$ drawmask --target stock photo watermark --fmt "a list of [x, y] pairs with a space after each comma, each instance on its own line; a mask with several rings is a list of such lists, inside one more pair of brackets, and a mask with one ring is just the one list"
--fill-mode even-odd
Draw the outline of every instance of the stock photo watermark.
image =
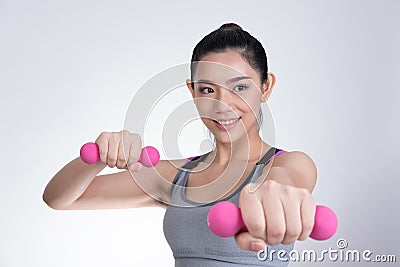
[[335, 248], [330, 247], [319, 252], [312, 250], [308, 250], [298, 251], [294, 249], [289, 252], [285, 250], [278, 250], [272, 249], [266, 246], [265, 250], [262, 250], [257, 253], [257, 256], [260, 261], [277, 261], [289, 262], [287, 261], [296, 262], [322, 262], [326, 261], [339, 262], [368, 262], [377, 263], [375, 262], [384, 263], [395, 263], [397, 259], [396, 255], [390, 255], [374, 254], [374, 252], [368, 249], [364, 250], [353, 249], [349, 249], [347, 240], [343, 238], [337, 240]]

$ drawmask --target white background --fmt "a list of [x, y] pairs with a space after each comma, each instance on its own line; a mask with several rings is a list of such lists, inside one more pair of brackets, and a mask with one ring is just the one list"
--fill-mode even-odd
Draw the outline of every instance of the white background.
[[[202, 37], [226, 22], [236, 22], [260, 40], [268, 51], [271, 71], [276, 73], [278, 82], [268, 103], [274, 116], [276, 131], [276, 146], [288, 150], [299, 150], [308, 153], [318, 165], [318, 183], [313, 194], [317, 202], [328, 205], [336, 211], [339, 219], [339, 230], [333, 239], [323, 242], [309, 240], [297, 243], [296, 248], [321, 250], [336, 246], [336, 240], [341, 237], [346, 238], [350, 249], [370, 249], [376, 254], [398, 254], [400, 246], [399, 219], [399, 128], [400, 101], [399, 62], [400, 58], [399, 17], [400, 5], [395, 1], [193, 1], [0, 1], [0, 77], [1, 189], [0, 266], [77, 266], [173, 266], [172, 254], [162, 232], [164, 210], [151, 208], [102, 211], [53, 211], [40, 199], [45, 186], [57, 171], [77, 156], [81, 145], [96, 138], [103, 131], [118, 131], [122, 129], [126, 110], [135, 93], [145, 81], [166, 68], [189, 61], [194, 46]], [[182, 98], [190, 99], [189, 93], [182, 90]], [[198, 145], [193, 145], [193, 153], [198, 153]], [[309, 262], [292, 266], [311, 266]], [[355, 265], [337, 262], [336, 265]]]

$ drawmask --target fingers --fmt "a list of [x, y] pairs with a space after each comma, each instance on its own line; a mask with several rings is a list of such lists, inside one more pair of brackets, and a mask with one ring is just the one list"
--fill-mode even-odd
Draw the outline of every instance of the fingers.
[[286, 227], [281, 240], [280, 243], [285, 244], [289, 244], [295, 242], [298, 238], [300, 234], [302, 229], [301, 220], [301, 213], [300, 211], [301, 199], [294, 197], [289, 197], [295, 193], [290, 191], [297, 189], [289, 187], [285, 189], [288, 191], [286, 195], [282, 201], [285, 204], [281, 206], [283, 206], [285, 222], [284, 223]]
[[250, 193], [251, 184], [247, 184], [241, 192], [239, 201], [240, 205], [241, 212], [244, 224], [245, 224], [251, 236], [264, 240], [266, 239], [266, 231], [265, 233], [266, 226], [266, 222], [264, 214], [264, 209], [262, 204], [259, 199], [257, 194]]
[[129, 153], [127, 159], [128, 157], [128, 160], [127, 165], [130, 171], [140, 171], [143, 167], [143, 165], [139, 162], [141, 153], [142, 144], [141, 139], [139, 135], [131, 135], [125, 139], [129, 140], [128, 144], [129, 146], [126, 151]]
[[301, 205], [301, 212], [302, 230], [300, 234], [298, 239], [300, 240], [304, 240], [309, 237], [313, 229], [314, 225], [314, 221], [316, 210], [316, 205], [314, 201], [311, 196], [308, 193], [306, 197], [305, 196]]
[[140, 160], [142, 145], [141, 139], [139, 135], [134, 135], [130, 137], [129, 148], [128, 165], [132, 164], [130, 163], [135, 163], [139, 161]]
[[143, 166], [140, 162], [135, 162], [133, 163], [132, 163], [128, 165], [128, 169], [132, 172], [138, 172], [142, 170]]
[[117, 162], [116, 164], [117, 168], [122, 169], [126, 167], [127, 165], [127, 157], [125, 157], [123, 143], [124, 143], [122, 138], [120, 138], [117, 147]]
[[108, 152], [108, 143], [109, 135], [112, 133], [104, 132], [99, 135], [95, 142], [98, 145], [99, 149], [100, 159], [102, 163], [107, 164]]
[[286, 195], [285, 193], [282, 201], [284, 209], [286, 230], [283, 240], [280, 242], [283, 244], [289, 244], [294, 242], [297, 240], [304, 240], [309, 237], [313, 229], [316, 207], [315, 203], [307, 189], [291, 187], [292, 186], [286, 186], [285, 189]]
[[142, 145], [140, 135], [130, 133], [125, 130], [118, 132], [104, 132], [100, 134], [96, 141], [97, 145], [99, 146], [100, 160], [107, 165], [112, 168], [116, 166], [117, 168], [122, 169], [129, 167], [131, 171], [140, 171], [143, 166], [139, 161], [141, 152], [141, 147]]
[[[266, 241], [268, 244], [273, 246], [279, 244], [283, 239], [285, 235], [286, 228], [285, 215], [284, 209], [280, 199], [272, 194], [264, 194], [262, 201], [263, 205], [266, 216]], [[267, 186], [272, 188], [268, 190], [277, 190], [276, 185], [274, 184], [270, 184]]]
[[242, 232], [236, 235], [235, 236], [235, 240], [238, 245], [241, 249], [246, 250], [257, 252], [261, 250], [265, 250], [266, 245], [263, 239], [254, 238], [249, 232]]
[[304, 240], [311, 234], [313, 227], [316, 207], [311, 195], [307, 189], [294, 187], [270, 180], [263, 183], [259, 190], [249, 194], [249, 184], [242, 190], [239, 201], [243, 220], [249, 232], [237, 234], [235, 238], [239, 246], [243, 249], [254, 251], [254, 244], [251, 243], [262, 241], [272, 246], [280, 244], [290, 244], [298, 240]]
[[108, 145], [108, 149], [106, 163], [108, 166], [112, 168], [112, 167], [116, 166], [117, 161], [118, 157], [118, 152], [119, 142], [120, 140], [116, 134], [111, 134], [110, 136], [109, 134]]

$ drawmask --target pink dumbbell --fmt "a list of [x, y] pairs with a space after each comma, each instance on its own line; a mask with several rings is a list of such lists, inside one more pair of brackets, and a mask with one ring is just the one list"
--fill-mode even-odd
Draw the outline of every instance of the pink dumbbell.
[[[208, 225], [211, 231], [218, 236], [223, 237], [230, 237], [236, 235], [237, 233], [247, 231], [247, 229], [243, 221], [240, 210], [234, 203], [226, 201], [216, 203], [210, 210], [207, 217]], [[335, 234], [338, 224], [336, 215], [332, 210], [325, 206], [317, 205], [314, 223], [314, 227], [310, 236], [312, 239], [319, 240], [327, 240]]]
[[[96, 143], [90, 142], [83, 145], [80, 150], [80, 156], [82, 160], [83, 161], [88, 164], [93, 164], [99, 161], [100, 160], [99, 149], [98, 145]], [[147, 167], [151, 167], [157, 165], [159, 161], [160, 157], [160, 155], [157, 149], [151, 146], [147, 146], [143, 148], [142, 149], [139, 161], [140, 162], [145, 166]]]

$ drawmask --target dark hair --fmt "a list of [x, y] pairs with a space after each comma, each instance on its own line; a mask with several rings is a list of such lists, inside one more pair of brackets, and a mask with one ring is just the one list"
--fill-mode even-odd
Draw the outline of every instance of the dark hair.
[[244, 30], [238, 25], [234, 23], [226, 23], [216, 30], [215, 30], [204, 37], [194, 48], [191, 60], [191, 74], [192, 82], [196, 67], [195, 61], [200, 61], [205, 56], [211, 53], [220, 53], [225, 52], [228, 50], [232, 50], [238, 52], [245, 61], [255, 70], [259, 73], [261, 86], [267, 77], [268, 69], [266, 53], [261, 43], [254, 37]]

